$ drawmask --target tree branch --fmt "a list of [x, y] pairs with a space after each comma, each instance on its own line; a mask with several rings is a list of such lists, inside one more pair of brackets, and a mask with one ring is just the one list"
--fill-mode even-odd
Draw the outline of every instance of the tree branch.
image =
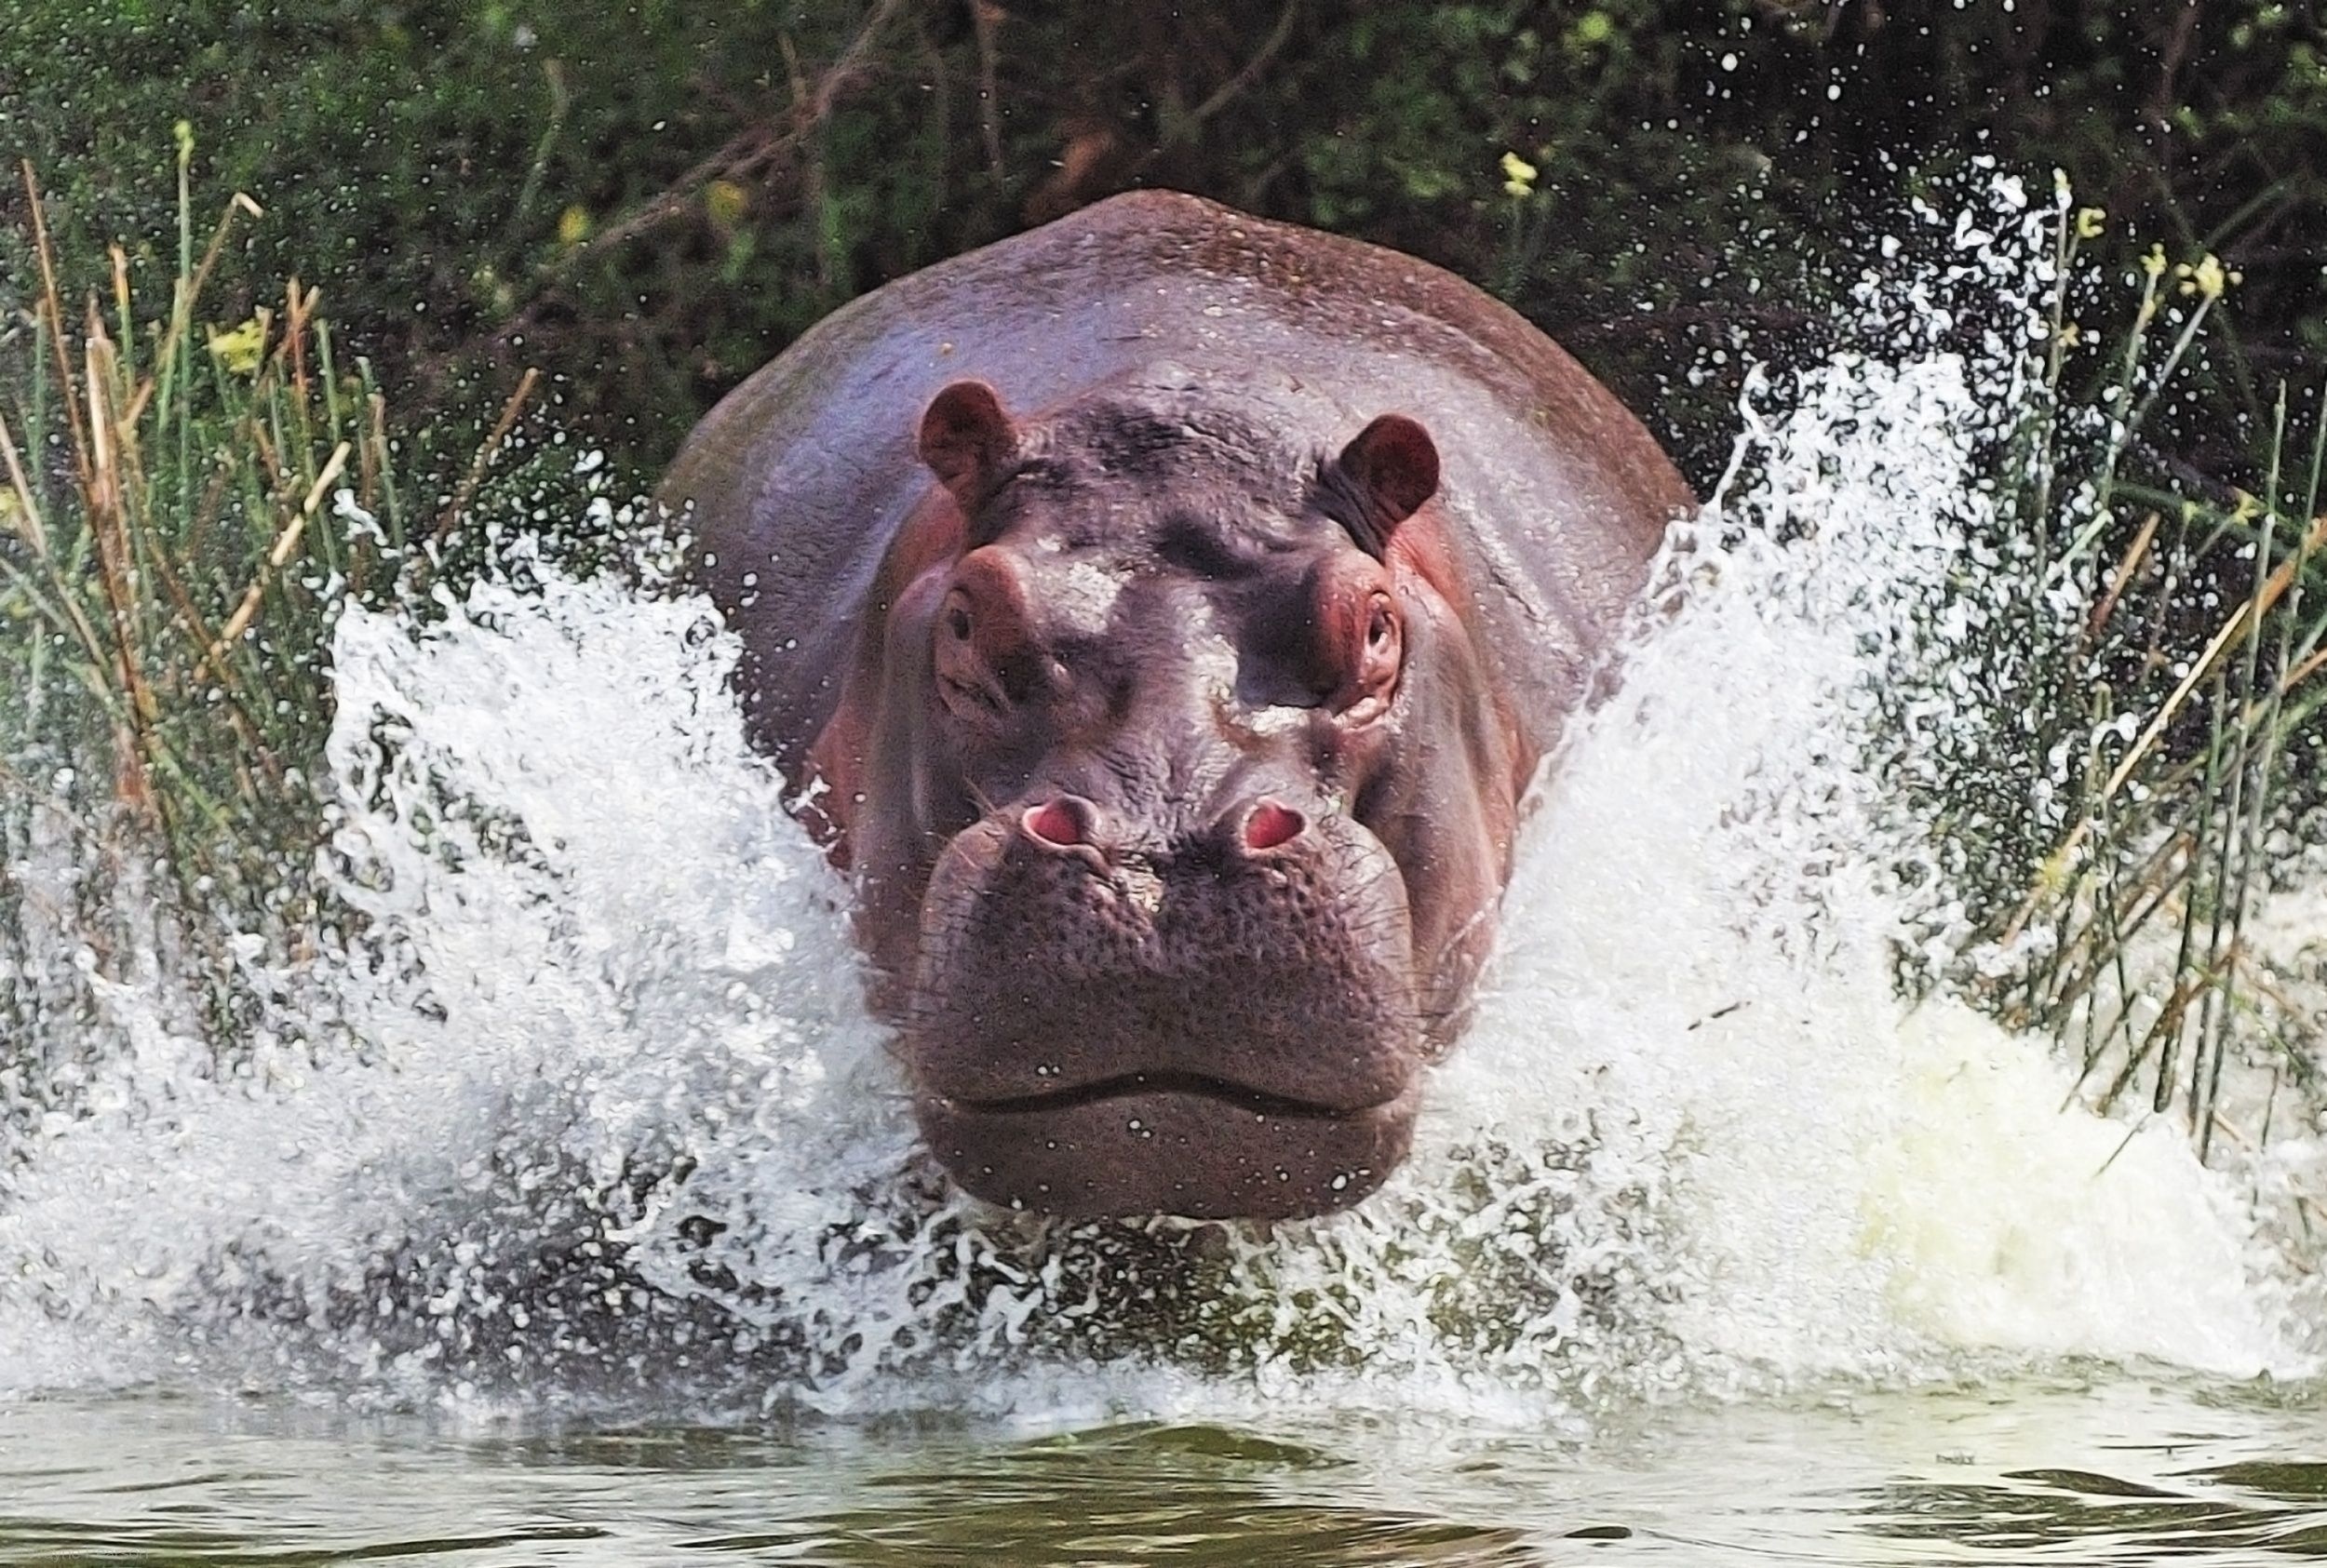
[[762, 125], [747, 127], [640, 208], [559, 256], [543, 270], [550, 277], [565, 276], [583, 262], [689, 212], [700, 189], [720, 179], [747, 179], [799, 145], [828, 119], [844, 92], [855, 83], [876, 37], [904, 7], [906, 0], [881, 0], [851, 41], [805, 94], [796, 90], [788, 122], [779, 132]]

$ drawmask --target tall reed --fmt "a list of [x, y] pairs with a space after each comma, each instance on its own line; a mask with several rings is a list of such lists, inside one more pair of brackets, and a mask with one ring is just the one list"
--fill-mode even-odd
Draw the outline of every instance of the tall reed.
[[[181, 129], [177, 165], [180, 215], [166, 297], [152, 302], [135, 285], [142, 264], [115, 244], [82, 293], [55, 250], [35, 171], [21, 168], [33, 276], [0, 336], [0, 954], [43, 918], [73, 924], [73, 913], [28, 908], [46, 854], [54, 881], [87, 902], [121, 894], [225, 916], [210, 927], [289, 940], [307, 922], [316, 800], [312, 783], [330, 718], [328, 652], [332, 623], [347, 601], [389, 591], [404, 549], [406, 516], [384, 400], [366, 360], [344, 364], [316, 291], [295, 280], [233, 327], [207, 321], [208, 293], [242, 225], [262, 215], [251, 198], [238, 194], [199, 241], [187, 191], [192, 139]], [[31, 958], [0, 965], [0, 1020], [29, 1006]], [[61, 811], [70, 828], [38, 827], [41, 811]], [[124, 871], [101, 891], [100, 862]], [[118, 923], [110, 921], [78, 911], [87, 931]]]
[[2327, 420], [2314, 403], [2311, 431], [2298, 438], [2281, 386], [2250, 492], [2174, 477], [2145, 445], [2145, 430], [2186, 371], [2194, 347], [2234, 279], [2211, 255], [2172, 268], [2155, 248], [2135, 273], [2140, 294], [2096, 399], [2064, 391], [2079, 330], [2070, 315], [2083, 241], [2099, 233], [2099, 214], [2062, 200], [2053, 228], [2049, 319], [2027, 369], [2031, 395], [2002, 457], [2000, 530], [2023, 554], [1990, 655], [2020, 672], [2004, 697], [2020, 735], [2018, 778], [1980, 780], [1986, 788], [2020, 789], [2021, 855], [1994, 843], [1986, 899], [1976, 909], [1979, 961], [1964, 978], [2009, 1025], [2051, 1031], [2076, 1052], [2092, 1102], [2180, 1114], [2207, 1159], [2226, 1142], [2251, 1150], [2318, 1101], [2327, 1020], [2288, 984], [2288, 945], [2253, 942], [2253, 921], [2293, 849], [2320, 824], [2327, 727], [2327, 531], [2320, 489]]

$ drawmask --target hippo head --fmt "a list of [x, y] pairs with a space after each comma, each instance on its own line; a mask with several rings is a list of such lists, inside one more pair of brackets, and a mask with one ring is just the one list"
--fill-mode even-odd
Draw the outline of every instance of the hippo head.
[[936, 395], [918, 429], [919, 454], [939, 482], [883, 571], [888, 611], [860, 656], [863, 716], [838, 790], [881, 1006], [895, 1020], [925, 1141], [962, 1186], [994, 1202], [1069, 1214], [1312, 1215], [1350, 1205], [1379, 1186], [1407, 1152], [1425, 1066], [1460, 1028], [1503, 878], [1525, 764], [1520, 739], [1486, 677], [1438, 505], [1439, 453], [1421, 424], [1392, 412], [1324, 447], [1288, 439], [1250, 398], [1207, 397], [1200, 388], [1117, 387], [1021, 422], [982, 382], [962, 382]]

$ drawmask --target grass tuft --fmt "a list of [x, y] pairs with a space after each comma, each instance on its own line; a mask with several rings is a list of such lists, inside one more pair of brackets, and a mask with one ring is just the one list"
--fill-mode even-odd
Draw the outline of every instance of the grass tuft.
[[[2073, 292], [2089, 280], [2078, 251], [2094, 226], [2063, 196], [2053, 232], [2048, 318], [2028, 367], [2032, 396], [2003, 456], [2002, 533], [2020, 557], [2000, 579], [2011, 601], [1977, 659], [2019, 673], [1990, 698], [1999, 727], [2017, 731], [2016, 770], [1945, 769], [1938, 818], [1956, 831], [1973, 905], [1971, 960], [1958, 977], [2007, 1025], [2051, 1033], [2078, 1055], [2083, 1090], [2103, 1108], [2137, 1106], [2184, 1118], [2204, 1159], [2224, 1146], [2257, 1149], [2293, 1103], [2318, 1101], [2327, 1019], [2299, 999], [2288, 965], [2304, 962], [2302, 940], [2254, 941], [2254, 918], [2277, 890], [2324, 869], [2300, 853], [2318, 835], [2327, 788], [2327, 516], [2320, 507], [2327, 423], [2316, 400], [2308, 436], [2296, 439], [2283, 384], [2258, 457], [2256, 489], [2202, 494], [2151, 468], [2142, 431], [2179, 384], [2231, 279], [2210, 256], [2170, 270], [2158, 250], [2139, 269], [2130, 325], [2095, 397], [2066, 391], [2078, 333], [2069, 315]], [[1984, 791], [1994, 804], [1965, 811]]]
[[237, 1041], [251, 1013], [239, 984], [254, 956], [298, 964], [340, 919], [315, 873], [323, 752], [333, 713], [329, 653], [338, 616], [349, 604], [399, 602], [410, 595], [414, 563], [439, 564], [433, 543], [472, 505], [492, 453], [483, 453], [429, 535], [408, 552], [409, 459], [368, 361], [345, 363], [316, 289], [290, 278], [273, 301], [211, 319], [213, 283], [262, 208], [246, 194], [234, 196], [197, 246], [188, 175], [194, 144], [181, 132], [176, 261], [162, 290], [137, 286], [144, 262], [116, 245], [93, 267], [59, 255], [36, 172], [20, 168], [34, 276], [0, 323], [0, 1027], [22, 1040], [69, 1041], [103, 1025], [105, 985], [138, 977], [182, 994], [176, 1025], [222, 1047]]

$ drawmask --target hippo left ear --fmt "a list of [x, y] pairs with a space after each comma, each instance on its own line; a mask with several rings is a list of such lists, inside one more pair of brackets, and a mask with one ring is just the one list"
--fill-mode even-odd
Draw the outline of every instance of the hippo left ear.
[[1009, 476], [1017, 456], [1017, 431], [992, 387], [982, 381], [955, 382], [939, 392], [923, 413], [918, 435], [918, 455], [954, 496], [964, 514], [974, 513]]
[[1392, 413], [1377, 417], [1345, 447], [1333, 465], [1336, 485], [1360, 516], [1344, 518], [1361, 546], [1379, 557], [1395, 529], [1436, 493], [1440, 479], [1440, 458], [1433, 441], [1425, 427], [1407, 416]]

